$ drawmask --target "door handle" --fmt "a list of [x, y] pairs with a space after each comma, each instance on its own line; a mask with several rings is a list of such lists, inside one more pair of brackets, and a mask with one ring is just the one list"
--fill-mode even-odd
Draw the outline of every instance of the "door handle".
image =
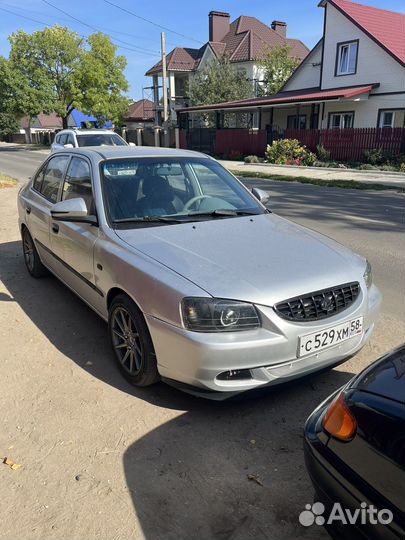
[[31, 207], [29, 206], [27, 206], [26, 209], [25, 208], [27, 214], [30, 214], [31, 212]]
[[53, 223], [52, 226], [52, 231], [57, 234], [59, 231], [59, 225], [55, 223]]

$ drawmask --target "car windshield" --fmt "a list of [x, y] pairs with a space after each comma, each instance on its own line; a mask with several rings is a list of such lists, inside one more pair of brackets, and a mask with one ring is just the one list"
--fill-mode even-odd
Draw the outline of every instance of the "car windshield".
[[143, 158], [139, 159], [113, 159], [102, 162], [101, 173], [106, 210], [110, 221], [117, 225], [135, 226], [140, 223], [147, 224], [162, 224], [230, 217], [265, 213], [263, 207], [235, 179], [231, 174], [216, 161], [206, 158]]
[[78, 147], [95, 146], [127, 146], [126, 142], [118, 135], [113, 133], [106, 133], [102, 134], [77, 134]]

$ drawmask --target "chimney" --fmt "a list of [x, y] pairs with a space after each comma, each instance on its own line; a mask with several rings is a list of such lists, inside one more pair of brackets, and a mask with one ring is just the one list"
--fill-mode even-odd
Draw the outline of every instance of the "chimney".
[[271, 28], [277, 33], [283, 37], [285, 38], [287, 34], [287, 26], [286, 22], [274, 20], [271, 24]]
[[209, 14], [209, 41], [221, 42], [225, 35], [229, 32], [230, 26], [230, 14], [225, 12], [211, 11]]

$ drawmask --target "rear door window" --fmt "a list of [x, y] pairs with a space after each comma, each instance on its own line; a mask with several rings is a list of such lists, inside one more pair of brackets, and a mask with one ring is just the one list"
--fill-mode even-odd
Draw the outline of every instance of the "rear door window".
[[53, 203], [57, 203], [59, 191], [67, 164], [70, 158], [69, 156], [55, 156], [49, 160], [44, 171], [39, 191], [48, 200]]

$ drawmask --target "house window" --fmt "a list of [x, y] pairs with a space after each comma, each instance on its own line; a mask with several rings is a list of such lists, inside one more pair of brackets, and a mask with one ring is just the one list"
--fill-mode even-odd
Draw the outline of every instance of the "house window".
[[306, 116], [305, 114], [303, 115], [288, 115], [287, 120], [287, 128], [290, 129], [306, 129]]
[[336, 76], [355, 74], [357, 69], [358, 44], [358, 40], [355, 41], [343, 43], [338, 44], [337, 48], [336, 71]]
[[329, 113], [329, 117], [328, 128], [337, 128], [341, 129], [348, 128], [352, 128], [354, 123], [354, 112], [340, 112], [336, 113]]
[[405, 108], [395, 108], [393, 109], [379, 109], [378, 113], [377, 122], [377, 127], [382, 128], [397, 128], [404, 127], [405, 123]]
[[387, 111], [381, 111], [380, 116], [379, 128], [390, 128], [394, 127], [395, 119], [395, 111], [391, 111], [385, 110]]

